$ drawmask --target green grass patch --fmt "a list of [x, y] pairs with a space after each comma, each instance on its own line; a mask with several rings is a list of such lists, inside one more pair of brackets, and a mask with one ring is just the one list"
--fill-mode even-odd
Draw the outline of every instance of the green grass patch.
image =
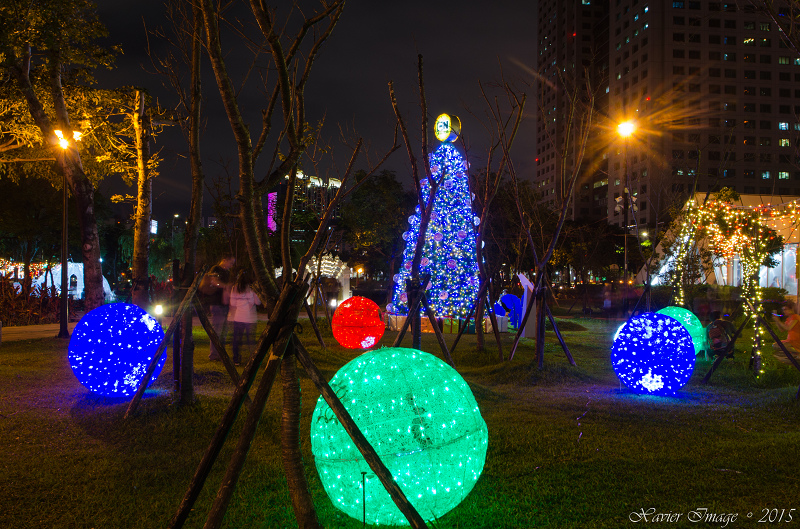
[[[475, 489], [460, 506], [431, 525], [442, 528], [615, 528], [632, 525], [630, 514], [653, 508], [659, 513], [682, 513], [680, 526], [720, 527], [724, 524], [691, 524], [686, 513], [704, 508], [717, 513], [739, 513], [735, 527], [756, 527], [764, 509], [800, 509], [799, 402], [795, 400], [800, 373], [773, 360], [771, 350], [764, 353], [764, 372], [757, 378], [748, 367], [751, 333], [740, 340], [734, 359], [724, 361], [707, 386], [699, 384], [711, 362], [698, 361], [692, 379], [676, 398], [636, 396], [621, 388], [608, 362], [611, 336], [620, 322], [574, 317], [560, 327], [578, 366], [570, 366], [559, 343], [548, 333], [543, 370], [535, 366], [532, 342], [523, 339], [513, 361], [501, 361], [493, 336], [486, 335], [486, 351], [477, 351], [474, 334], [465, 336], [454, 354], [456, 365], [473, 390], [489, 428], [490, 441], [486, 467]], [[65, 343], [54, 339], [2, 343], [0, 350], [0, 489], [0, 528], [164, 528], [177, 508], [234, 390], [221, 364], [208, 361], [208, 339], [196, 331], [196, 404], [179, 407], [172, 392], [171, 359], [131, 420], [122, 419], [128, 403], [94, 396], [81, 386], [70, 371]], [[296, 526], [279, 455], [280, 383], [274, 388], [225, 520], [225, 527], [287, 528]], [[322, 525], [331, 528], [359, 528], [362, 523], [337, 512], [325, 494], [314, 469], [308, 436], [310, 417], [319, 394], [301, 370], [303, 395], [302, 444], [309, 480]], [[243, 421], [240, 417], [185, 527], [202, 527]], [[329, 332], [325, 332], [326, 351], [317, 344], [313, 332], [306, 323], [301, 337], [327, 378], [358, 353], [338, 347]], [[432, 335], [423, 335], [423, 350], [442, 356]], [[503, 335], [503, 355], [507, 360], [513, 336]], [[391, 332], [381, 342], [388, 346], [395, 337]]]

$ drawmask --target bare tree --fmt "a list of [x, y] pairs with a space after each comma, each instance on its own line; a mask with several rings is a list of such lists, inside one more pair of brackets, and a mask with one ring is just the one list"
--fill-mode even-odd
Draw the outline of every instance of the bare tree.
[[[592, 77], [587, 71], [582, 84], [562, 73], [553, 82], [542, 80], [543, 86], [563, 94], [564, 112], [557, 120], [558, 134], [549, 133], [549, 139], [555, 146], [559, 160], [557, 165], [561, 174], [557, 177], [560, 184], [559, 198], [560, 202], [558, 219], [546, 246], [539, 251], [531, 235], [533, 224], [532, 219], [526, 219], [521, 204], [517, 201], [518, 212], [529, 238], [529, 247], [536, 263], [536, 272], [533, 282], [533, 292], [525, 309], [524, 315], [510, 352], [509, 359], [513, 358], [522, 332], [531, 313], [535, 314], [535, 342], [537, 362], [541, 369], [544, 360], [545, 316], [550, 314], [545, 302], [548, 290], [547, 268], [558, 243], [561, 232], [571, 206], [575, 185], [584, 170], [583, 165], [592, 132], [595, 128], [596, 101], [597, 93], [602, 83], [596, 84], [592, 82]], [[509, 162], [509, 171], [516, 186], [519, 179], [514, 164]], [[544, 116], [548, 115], [540, 98], [540, 113]], [[505, 142], [501, 144], [505, 152], [509, 148]], [[570, 364], [574, 362], [565, 347]]]
[[[166, 85], [178, 96], [178, 103], [171, 117], [179, 123], [188, 146], [191, 177], [191, 197], [183, 241], [183, 265], [181, 277], [181, 289], [188, 289], [194, 278], [197, 266], [197, 248], [202, 215], [204, 180], [200, 146], [202, 93], [201, 80], [201, 61], [204, 42], [202, 9], [198, 3], [175, 0], [166, 4], [168, 18], [171, 27], [167, 29], [157, 28], [152, 32], [155, 37], [169, 43], [169, 49], [159, 57], [148, 48], [151, 63], [164, 80]], [[181, 322], [181, 373], [180, 383], [181, 403], [188, 404], [194, 400], [193, 375], [194, 343], [192, 329], [192, 312], [187, 310]]]
[[[293, 273], [291, 257], [292, 213], [301, 161], [313, 139], [306, 115], [305, 89], [321, 48], [332, 32], [342, 13], [344, 2], [322, 3], [315, 13], [306, 16], [296, 5], [286, 20], [276, 20], [274, 12], [257, 0], [251, 0], [249, 6], [261, 36], [261, 42], [247, 41], [257, 58], [269, 60], [269, 66], [259, 75], [267, 103], [261, 114], [261, 133], [253, 143], [238, 91], [234, 87], [230, 70], [220, 38], [220, 24], [226, 24], [237, 29], [240, 36], [248, 34], [237, 23], [222, 16], [223, 6], [210, 0], [203, 0], [201, 6], [206, 48], [237, 147], [240, 219], [249, 258], [257, 279], [257, 286], [271, 315], [256, 352], [248, 363], [229, 406], [170, 526], [182, 526], [235, 419], [259, 367], [271, 346], [272, 350], [247, 417], [244, 428], [206, 522], [207, 529], [220, 526], [278, 370], [283, 382], [282, 446], [281, 452], [293, 506], [300, 527], [319, 527], [317, 517], [307, 487], [299, 446], [298, 428], [300, 409], [299, 383], [295, 371], [295, 357], [299, 359], [400, 509], [416, 528], [425, 525], [315, 367], [299, 340], [293, 337], [300, 309], [304, 303], [309, 276], [306, 266], [327, 235], [327, 226], [338, 204], [354, 187], [347, 190], [347, 184], [361, 147], [361, 140], [356, 144], [337, 193], [327, 208], [308, 248]], [[264, 193], [283, 180], [287, 182], [279, 242], [283, 272], [280, 287], [277, 280], [262, 206]], [[264, 178], [256, 178], [256, 163], [268, 140], [275, 142]], [[370, 176], [397, 147], [393, 146], [369, 173]], [[298, 27], [292, 36], [289, 27]]]

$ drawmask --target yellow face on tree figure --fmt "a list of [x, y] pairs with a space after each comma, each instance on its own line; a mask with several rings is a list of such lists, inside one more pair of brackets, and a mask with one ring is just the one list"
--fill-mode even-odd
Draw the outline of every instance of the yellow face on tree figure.
[[446, 114], [440, 114], [437, 118], [435, 124], [435, 134], [437, 139], [442, 142], [455, 142], [459, 135], [461, 126], [460, 120], [457, 116], [453, 116]]

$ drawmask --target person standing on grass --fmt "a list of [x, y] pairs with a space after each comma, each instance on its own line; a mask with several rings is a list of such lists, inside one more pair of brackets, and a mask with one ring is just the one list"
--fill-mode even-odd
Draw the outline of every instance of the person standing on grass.
[[[793, 306], [790, 302], [786, 302], [782, 307], [785, 318], [782, 323], [780, 319], [773, 315], [772, 319], [775, 324], [788, 333], [786, 339], [781, 341], [789, 352], [797, 359], [797, 352], [800, 351], [800, 315], [796, 314]], [[780, 362], [791, 364], [791, 362], [782, 352], [778, 343], [774, 343], [772, 348], [779, 353], [774, 356]]]
[[[219, 263], [211, 268], [201, 282], [198, 288], [202, 303], [209, 307], [211, 323], [218, 336], [220, 343], [224, 348], [227, 330], [226, 325], [228, 311], [228, 304], [227, 299], [230, 291], [231, 275], [231, 270], [235, 264], [235, 257], [229, 254], [225, 254]], [[211, 343], [209, 359], [213, 361], [220, 361], [220, 355], [213, 343]]]
[[253, 283], [252, 275], [249, 270], [242, 269], [238, 274], [230, 292], [230, 308], [228, 320], [233, 322], [233, 331], [232, 348], [233, 360], [236, 365], [240, 365], [242, 360], [240, 350], [244, 341], [248, 348], [248, 359], [254, 344], [253, 336], [257, 318], [256, 306], [261, 304], [260, 300], [251, 287]]

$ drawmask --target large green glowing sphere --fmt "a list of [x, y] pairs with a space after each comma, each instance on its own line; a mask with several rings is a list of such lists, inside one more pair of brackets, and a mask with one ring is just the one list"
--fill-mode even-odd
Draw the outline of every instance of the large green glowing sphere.
[[704, 327], [698, 317], [693, 313], [685, 308], [674, 306], [669, 306], [657, 311], [657, 313], [666, 315], [680, 322], [684, 328], [688, 331], [691, 336], [696, 356], [701, 351], [707, 349], [706, 344], [706, 335]]
[[[488, 442], [488, 431], [470, 388], [455, 370], [434, 356], [417, 350], [404, 348], [384, 348], [364, 353], [341, 368], [329, 383], [405, 494], [425, 521], [434, 520], [457, 506], [473, 488], [484, 467]], [[366, 521], [371, 524], [404, 525], [408, 523], [381, 484], [325, 401], [320, 397], [312, 417], [311, 440], [316, 466], [325, 490], [335, 506], [353, 518], [361, 520], [366, 506]], [[362, 487], [362, 472], [366, 472], [365, 491]]]

